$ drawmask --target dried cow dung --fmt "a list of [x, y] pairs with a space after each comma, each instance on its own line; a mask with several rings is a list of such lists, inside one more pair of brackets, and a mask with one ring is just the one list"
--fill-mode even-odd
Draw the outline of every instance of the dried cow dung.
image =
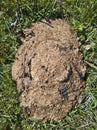
[[18, 50], [16, 56], [15, 62], [13, 63], [12, 70], [12, 74], [13, 78], [17, 83], [17, 87], [19, 95], [20, 104], [26, 108], [27, 108], [28, 114], [34, 118], [39, 119], [50, 119], [59, 120], [65, 116], [70, 110], [73, 106], [77, 104], [81, 101], [82, 93], [85, 87], [85, 76], [86, 68], [82, 60], [82, 56], [78, 48], [78, 42], [69, 24], [64, 21], [60, 19], [56, 19], [58, 20], [52, 20], [49, 22], [43, 21], [35, 23], [29, 28], [24, 30], [24, 35], [21, 39], [23, 43]]

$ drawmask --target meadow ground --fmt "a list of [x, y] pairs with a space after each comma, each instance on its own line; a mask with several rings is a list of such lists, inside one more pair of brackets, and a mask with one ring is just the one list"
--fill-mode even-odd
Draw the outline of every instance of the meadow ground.
[[[52, 0], [54, 1], [48, 0], [36, 0], [35, 2], [30, 0], [26, 1], [26, 0], [19, 1], [13, 0], [14, 1], [6, 0], [1, 0], [0, 3], [0, 130], [96, 130], [97, 128], [97, 0], [85, 0], [87, 1], [81, 0]], [[87, 87], [85, 91], [85, 96], [89, 98], [85, 100], [85, 106], [84, 110], [80, 105], [70, 111], [67, 116], [63, 118], [61, 122], [58, 123], [52, 120], [47, 122], [40, 122], [32, 119], [27, 116], [27, 114], [22, 112], [22, 108], [19, 105], [18, 96], [16, 87], [16, 83], [12, 80], [11, 71], [12, 64], [15, 58], [15, 55], [18, 47], [22, 44], [19, 38], [23, 31], [23, 29], [29, 26], [31, 22], [38, 21], [42, 19], [55, 18], [59, 18], [66, 19], [72, 26], [75, 30], [80, 43], [80, 51], [83, 53], [84, 59], [87, 65], [87, 81], [86, 83]], [[90, 103], [91, 96], [92, 99]]]

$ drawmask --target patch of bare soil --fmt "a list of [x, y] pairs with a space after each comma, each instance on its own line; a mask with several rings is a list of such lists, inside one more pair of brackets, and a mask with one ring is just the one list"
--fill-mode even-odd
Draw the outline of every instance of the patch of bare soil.
[[84, 91], [85, 85], [85, 76], [86, 68], [82, 60], [82, 56], [80, 52], [79, 51], [79, 46], [73, 31], [72, 30], [69, 24], [62, 20], [58, 19], [56, 20], [52, 20], [49, 22], [43, 21], [35, 23], [29, 28], [24, 30], [24, 35], [21, 39], [23, 43], [18, 50], [16, 56], [15, 60], [12, 67], [12, 74], [13, 78], [17, 83], [17, 87], [19, 95], [20, 104], [26, 108], [29, 115], [32, 116], [37, 119], [50, 119], [59, 120], [65, 116], [70, 110], [70, 109], [81, 101], [82, 93]]

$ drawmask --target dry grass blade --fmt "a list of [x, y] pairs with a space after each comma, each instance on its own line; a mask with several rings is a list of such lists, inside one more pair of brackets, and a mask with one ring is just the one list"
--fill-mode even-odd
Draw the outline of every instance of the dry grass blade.
[[97, 66], [92, 63], [91, 63], [87, 61], [84, 62], [92, 68], [96, 69], [97, 71]]

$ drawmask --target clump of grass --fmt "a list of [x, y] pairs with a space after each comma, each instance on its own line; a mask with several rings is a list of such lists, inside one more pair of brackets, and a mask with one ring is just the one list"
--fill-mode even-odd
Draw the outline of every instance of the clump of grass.
[[[61, 129], [62, 130], [93, 130], [97, 128], [97, 117], [96, 113], [97, 101], [97, 71], [94, 67], [90, 66], [88, 67], [87, 72], [87, 83], [88, 89], [87, 87], [86, 93], [92, 93], [94, 98], [93, 99], [88, 108], [84, 110], [79, 106], [78, 107], [73, 109], [60, 123], [57, 123], [53, 121], [43, 122], [36, 121], [32, 119], [29, 118], [26, 114], [27, 113], [23, 113], [21, 108], [19, 105], [18, 96], [16, 88], [16, 85], [12, 79], [11, 74], [11, 69], [12, 63], [14, 60], [17, 48], [21, 45], [21, 43], [19, 39], [19, 37], [23, 29], [30, 25], [31, 22], [34, 22], [42, 19], [43, 18], [47, 19], [50, 18], [63, 18], [69, 21], [77, 32], [77, 36], [79, 40], [80, 44], [80, 49], [82, 52], [84, 56], [84, 60], [95, 65], [96, 67], [97, 59], [97, 22], [96, 24], [97, 18], [97, 1], [95, 0], [89, 1], [91, 0], [85, 0], [87, 1], [81, 0], [64, 0], [66, 1], [58, 0], [53, 0], [55, 1], [47, 0], [37, 0], [33, 1], [29, 0], [16, 1], [16, 0], [11, 1], [9, 0], [4, 0], [6, 1], [1, 0], [0, 3], [0, 130], [5, 130], [9, 129], [14, 130], [46, 130], [48, 129], [53, 130], [53, 129], [57, 130]], [[83, 48], [87, 45], [91, 47], [88, 49]]]

